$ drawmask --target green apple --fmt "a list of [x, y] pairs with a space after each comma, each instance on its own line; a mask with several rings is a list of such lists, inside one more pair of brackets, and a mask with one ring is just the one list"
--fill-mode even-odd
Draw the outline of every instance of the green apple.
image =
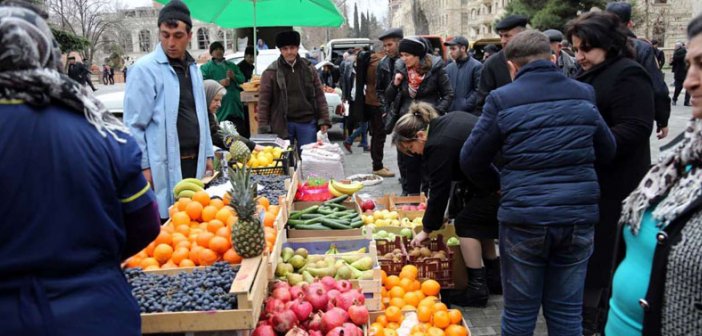
[[413, 235], [413, 233], [411, 229], [407, 228], [403, 228], [399, 234], [409, 239], [412, 239]]
[[450, 246], [456, 246], [460, 245], [460, 242], [458, 238], [456, 237], [452, 237], [447, 240], [447, 245]]

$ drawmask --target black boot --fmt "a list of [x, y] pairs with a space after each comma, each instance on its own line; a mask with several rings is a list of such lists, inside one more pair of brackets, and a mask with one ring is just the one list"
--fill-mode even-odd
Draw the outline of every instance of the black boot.
[[499, 257], [493, 260], [483, 259], [485, 265], [487, 281], [487, 285], [491, 295], [502, 295], [503, 291], [502, 292], [501, 276], [500, 261]]
[[467, 288], [461, 293], [454, 295], [450, 300], [451, 304], [466, 307], [485, 307], [489, 298], [489, 294], [486, 282], [485, 269], [483, 268], [477, 269], [467, 268], [468, 280]]

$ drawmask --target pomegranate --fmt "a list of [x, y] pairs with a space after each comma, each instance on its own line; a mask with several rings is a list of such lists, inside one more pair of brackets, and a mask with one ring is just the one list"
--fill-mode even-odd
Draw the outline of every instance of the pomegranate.
[[320, 288], [325, 294], [326, 292], [326, 290], [324, 286], [321, 282], [317, 281], [315, 281], [315, 282], [307, 286], [305, 294], [308, 295], [309, 295], [309, 293], [318, 291]]
[[321, 279], [321, 282], [327, 291], [332, 290], [330, 289], [335, 289], [337, 285], [337, 281], [332, 277], [330, 276], [326, 276]]
[[341, 327], [336, 327], [331, 330], [327, 332], [325, 336], [347, 336], [344, 329]]
[[308, 319], [313, 310], [311, 303], [304, 300], [300, 297], [292, 301], [291, 300], [292, 304], [290, 308], [295, 314], [298, 320], [303, 321]]
[[356, 301], [354, 303], [348, 310], [349, 317], [354, 324], [361, 326], [367, 324], [369, 317], [369, 313], [366, 306], [363, 305]]
[[324, 336], [321, 331], [317, 330], [309, 330], [309, 335], [312, 336]]
[[332, 290], [327, 291], [327, 295], [330, 301], [335, 301], [336, 297], [342, 293], [340, 291], [336, 289], [332, 289]]
[[328, 297], [323, 287], [318, 287], [314, 289], [310, 288], [306, 296], [306, 300], [310, 303], [315, 311], [324, 310], [328, 303]]
[[344, 335], [347, 336], [363, 336], [363, 333], [361, 329], [357, 326], [352, 323], [346, 323], [342, 325], [343, 330], [344, 328]]
[[308, 332], [296, 326], [294, 328], [288, 331], [285, 335], [286, 336], [309, 336]]
[[360, 288], [350, 291], [355, 294], [356, 301], [357, 300], [360, 304], [364, 304], [365, 302], [365, 296]]
[[295, 299], [301, 296], [304, 296], [304, 292], [302, 287], [298, 286], [292, 286], [289, 291], [290, 293], [291, 298]]
[[336, 282], [336, 289], [337, 289], [342, 293], [350, 291], [352, 289], [352, 285], [350, 281], [348, 280], [340, 280]]
[[291, 287], [289, 283], [286, 281], [275, 281], [273, 285], [273, 289], [282, 288], [288, 289]]
[[268, 325], [260, 325], [253, 331], [252, 336], [277, 336], [275, 331], [272, 326]]
[[264, 312], [269, 316], [275, 313], [283, 311], [285, 309], [285, 305], [281, 300], [273, 298], [268, 298], [265, 303]]
[[321, 330], [322, 314], [324, 313], [318, 312], [314, 314], [313, 314], [311, 318], [309, 319], [307, 327], [308, 327], [307, 330], [312, 331], [314, 330], [317, 331]]
[[274, 289], [271, 295], [274, 298], [280, 300], [285, 303], [289, 302], [292, 298], [290, 293], [289, 288], [279, 287], [275, 289]]
[[341, 326], [348, 321], [348, 315], [345, 310], [338, 307], [334, 307], [325, 313], [322, 318], [322, 331], [327, 333], [333, 329]]
[[345, 292], [340, 294], [336, 299], [335, 302], [336, 306], [346, 311], [347, 310], [353, 305], [354, 301], [357, 301], [357, 297], [353, 290], [348, 292]]
[[285, 333], [286, 332], [298, 324], [298, 320], [294, 312], [290, 310], [283, 310], [285, 311], [275, 313], [271, 318], [271, 324], [274, 330], [281, 333]]

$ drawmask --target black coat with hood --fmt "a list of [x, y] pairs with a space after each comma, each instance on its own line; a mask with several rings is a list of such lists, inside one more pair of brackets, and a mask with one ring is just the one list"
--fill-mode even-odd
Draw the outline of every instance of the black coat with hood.
[[[401, 73], [403, 77], [401, 84], [396, 87], [392, 81], [385, 91], [385, 102], [394, 102], [384, 119], [386, 133], [390, 134], [399, 118], [407, 112], [412, 102], [425, 102], [431, 104], [440, 115], [447, 113], [454, 99], [454, 92], [451, 86], [450, 81], [444, 67], [444, 61], [438, 56], [427, 55], [424, 57], [431, 57], [432, 66], [430, 71], [425, 76], [414, 98], [410, 97], [408, 86], [408, 73], [407, 68], [404, 62], [397, 62], [395, 73]], [[423, 57], [420, 62], [424, 61]]]

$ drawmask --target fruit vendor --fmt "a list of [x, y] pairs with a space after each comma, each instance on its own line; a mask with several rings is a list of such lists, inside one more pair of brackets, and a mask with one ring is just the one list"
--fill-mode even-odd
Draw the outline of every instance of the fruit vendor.
[[154, 195], [141, 172], [141, 150], [124, 126], [82, 85], [61, 72], [61, 53], [41, 10], [19, 1], [0, 4], [0, 88], [0, 143], [4, 144], [0, 153], [0, 184], [6, 194], [0, 207], [2, 237], [0, 246], [0, 335], [141, 335], [139, 309], [120, 267], [122, 261], [143, 248], [158, 235], [160, 222]]
[[455, 224], [468, 274], [468, 282], [465, 290], [444, 291], [442, 295], [448, 302], [462, 306], [485, 307], [488, 299], [488, 288], [495, 294], [501, 294], [499, 263], [496, 253], [494, 241], [498, 234], [497, 211], [499, 198], [497, 194], [484, 192], [468, 186], [468, 182], [459, 166], [459, 157], [462, 146], [478, 119], [475, 115], [464, 113], [449, 113], [440, 117], [431, 105], [424, 103], [413, 103], [408, 112], [399, 119], [394, 128], [393, 142], [401, 152], [411, 155], [421, 156], [429, 179], [429, 195], [426, 212], [423, 218], [423, 230], [412, 240], [412, 245], [417, 246], [428, 237], [431, 232], [440, 229], [444, 221], [444, 214], [449, 202], [452, 182], [458, 182], [452, 201], [462, 208], [455, 218]]
[[192, 39], [190, 11], [181, 0], [173, 0], [161, 9], [158, 20], [160, 42], [151, 53], [141, 58], [130, 69], [130, 81], [126, 84], [124, 103], [124, 121], [140, 146], [143, 155], [141, 164], [144, 175], [154, 188], [158, 202], [161, 218], [168, 218], [168, 207], [174, 203], [173, 189], [177, 182], [185, 178], [201, 178], [213, 172], [213, 148], [211, 139], [202, 77], [193, 58], [186, 50]]

